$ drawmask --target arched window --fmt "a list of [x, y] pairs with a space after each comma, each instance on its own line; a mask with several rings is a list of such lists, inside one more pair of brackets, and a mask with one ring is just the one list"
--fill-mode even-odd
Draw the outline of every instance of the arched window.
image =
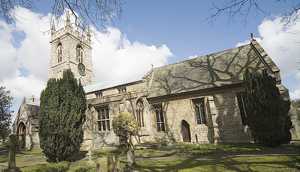
[[137, 103], [136, 108], [136, 115], [138, 124], [140, 127], [144, 127], [144, 114], [143, 116], [144, 107], [142, 101], [139, 100]]
[[79, 63], [83, 63], [83, 49], [81, 45], [77, 45], [76, 50], [76, 56], [77, 60]]
[[165, 132], [166, 130], [165, 122], [165, 118], [161, 102], [160, 104], [154, 104], [153, 106], [155, 113], [156, 117], [157, 129], [158, 132]]
[[197, 124], [206, 124], [207, 122], [206, 118], [205, 103], [204, 98], [200, 98], [198, 99], [194, 99], [193, 101], [195, 108], [196, 116]]
[[60, 42], [57, 47], [57, 55], [58, 63], [62, 62], [62, 45]]

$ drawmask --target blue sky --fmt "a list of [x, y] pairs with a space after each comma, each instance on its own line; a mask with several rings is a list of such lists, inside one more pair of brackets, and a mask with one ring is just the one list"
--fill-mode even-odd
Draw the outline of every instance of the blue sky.
[[[121, 20], [115, 24], [131, 39], [151, 44], [167, 44], [168, 46], [176, 56], [175, 60], [179, 60], [184, 57], [200, 54], [205, 54], [228, 48], [232, 48], [238, 42], [248, 39], [251, 32], [257, 35], [257, 26], [261, 23], [265, 16], [261, 13], [255, 12], [251, 13], [246, 24], [243, 19], [235, 19], [230, 21], [227, 16], [218, 18], [214, 23], [210, 23], [205, 19], [213, 13], [212, 6], [212, 2], [221, 4], [222, 1], [205, 1], [193, 0], [185, 2], [181, 1], [142, 1], [135, 0], [126, 2], [125, 4]], [[269, 12], [268, 16], [275, 16], [284, 13], [292, 3], [279, 3], [274, 5], [265, 2], [272, 2], [270, 1], [263, 1], [262, 8], [267, 8]]]
[[[190, 0], [186, 2], [175, 0], [166, 0], [162, 1], [158, 0], [151, 1], [139, 0], [127, 0], [123, 2], [123, 7], [120, 19], [116, 19], [113, 25], [121, 30], [131, 40], [136, 40], [148, 44], [167, 44], [176, 57], [171, 61], [177, 61], [187, 56], [205, 54], [225, 49], [234, 47], [236, 43], [248, 39], [251, 33], [258, 34], [257, 28], [264, 18], [272, 18], [286, 13], [300, 1], [296, 0], [290, 0], [283, 2], [274, 3], [275, 0], [268, 0], [260, 2], [261, 8], [265, 10], [264, 13], [253, 10], [250, 14], [246, 22], [241, 15], [230, 21], [227, 15], [219, 17], [212, 23], [206, 20], [213, 12], [213, 4], [219, 4], [220, 6], [225, 2], [229, 2], [222, 0]], [[51, 12], [47, 0], [45, 0], [36, 5], [33, 10], [45, 14]]]
[[[238, 44], [243, 43], [249, 39], [250, 33], [254, 33], [258, 40], [282, 70], [283, 82], [290, 90], [293, 98], [300, 98], [300, 76], [296, 65], [300, 47], [295, 43], [300, 41], [300, 23], [298, 19], [295, 24], [286, 28], [280, 21], [280, 17], [295, 5], [299, 4], [299, 0], [292, 0], [276, 3], [272, 0], [261, 1], [261, 8], [265, 10], [265, 14], [255, 11], [251, 12], [246, 21], [238, 16], [230, 21], [227, 15], [218, 17], [212, 24], [205, 19], [213, 13], [212, 7], [213, 3], [221, 5], [225, 0], [200, 1], [196, 0], [185, 1], [157, 0], [152, 1], [128, 0], [124, 1], [123, 10], [120, 19], [115, 20], [114, 24], [108, 26], [109, 34], [95, 30], [94, 37], [101, 41], [93, 46], [94, 50], [93, 55], [95, 73], [97, 82], [109, 83], [111, 77], [116, 81], [124, 78], [124, 82], [140, 77], [150, 68], [150, 64], [161, 65], [172, 63], [197, 55], [203, 55], [234, 47]], [[39, 96], [39, 92], [47, 79], [47, 67], [50, 55], [49, 35], [45, 35], [44, 31], [49, 29], [47, 14], [51, 12], [49, 4], [50, 0], [42, 0], [32, 10], [17, 9], [16, 13], [28, 20], [17, 19], [15, 25], [7, 25], [0, 17], [0, 50], [5, 49], [4, 54], [0, 53], [1, 63], [6, 65], [1, 66], [4, 70], [0, 76], [0, 83], [12, 91], [15, 97], [14, 108], [18, 107], [23, 95], [27, 96], [31, 95]], [[113, 74], [109, 75], [104, 71], [105, 67], [120, 62]], [[122, 67], [123, 63], [139, 72], [133, 73]], [[294, 35], [287, 33], [296, 31]], [[9, 65], [15, 67], [4, 68]], [[29, 82], [30, 88], [26, 86]]]

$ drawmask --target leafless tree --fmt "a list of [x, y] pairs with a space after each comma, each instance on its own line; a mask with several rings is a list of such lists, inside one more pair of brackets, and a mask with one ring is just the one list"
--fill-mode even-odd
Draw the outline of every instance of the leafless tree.
[[[96, 27], [105, 25], [105, 23], [113, 21], [114, 18], [119, 17], [121, 10], [122, 4], [122, 0], [51, 0], [49, 5], [51, 6], [52, 12], [52, 20], [56, 19], [64, 13], [67, 8], [72, 12], [76, 19], [76, 22], [84, 26], [88, 23], [92, 23]], [[6, 21], [10, 23], [13, 21], [14, 17], [13, 9], [17, 6], [28, 8], [36, 8], [36, 5], [39, 0], [0, 0], [0, 14]]]
[[[248, 17], [251, 12], [256, 12], [261, 13], [264, 15], [266, 15], [269, 9], [262, 7], [262, 0], [225, 0], [222, 4], [220, 0], [218, 3], [213, 3], [212, 14], [207, 18], [210, 22], [214, 20], [218, 17], [223, 15], [227, 15], [230, 20], [237, 17], [241, 18], [245, 21], [247, 21]], [[283, 19], [285, 20], [287, 24], [297, 20], [299, 17], [299, 15], [295, 15], [300, 11], [300, 3], [296, 4], [285, 12], [283, 15]], [[286, 3], [291, 0], [271, 0], [268, 2], [273, 3]]]

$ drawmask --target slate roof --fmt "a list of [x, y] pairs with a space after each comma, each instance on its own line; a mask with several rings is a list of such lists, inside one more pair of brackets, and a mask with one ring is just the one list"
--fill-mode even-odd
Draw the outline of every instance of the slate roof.
[[279, 74], [280, 70], [256, 40], [252, 40], [249, 44], [207, 55], [201, 56], [188, 60], [182, 61], [177, 63], [155, 68], [144, 76], [142, 80], [125, 83], [116, 83], [112, 85], [98, 84], [90, 85], [84, 87], [86, 93], [91, 93], [100, 90], [109, 89], [124, 85], [130, 85], [141, 82], [146, 82], [146, 87], [145, 89], [148, 93], [148, 98], [151, 98], [181, 93], [199, 90], [219, 87], [232, 84], [237, 84], [242, 82], [242, 77], [247, 67], [253, 70], [267, 69], [276, 77], [278, 82], [280, 83], [280, 76]]
[[84, 85], [84, 89], [85, 93], [89, 93], [96, 92], [96, 91], [109, 89], [116, 88], [122, 86], [132, 85], [138, 83], [142, 82], [142, 80], [131, 80], [127, 82], [117, 81], [119, 82], [109, 83], [99, 82], [97, 83], [85, 86]]
[[26, 109], [28, 110], [28, 114], [31, 114], [27, 117], [31, 120], [32, 126], [33, 126], [32, 131], [37, 131], [39, 123], [38, 120], [38, 116], [40, 108], [40, 106], [38, 105], [26, 104]]
[[199, 57], [173, 64], [156, 68], [147, 76], [146, 76], [148, 84], [148, 98], [158, 97], [171, 94], [175, 94], [209, 88], [218, 87], [231, 84], [241, 83], [243, 74], [246, 68], [250, 68], [254, 70], [260, 70], [266, 67], [272, 73], [280, 72], [278, 68], [260, 45], [254, 40], [249, 44], [220, 52]]
[[[13, 129], [16, 133], [17, 126], [20, 121], [22, 121], [26, 123], [28, 121], [30, 121], [32, 125], [32, 131], [37, 131], [38, 129], [38, 116], [40, 108], [39, 103], [40, 103], [39, 99], [35, 99], [35, 101], [32, 101], [32, 98], [24, 98], [22, 103], [20, 106], [13, 124]], [[26, 116], [24, 120], [24, 115], [22, 118], [21, 115], [23, 114], [27, 115]]]

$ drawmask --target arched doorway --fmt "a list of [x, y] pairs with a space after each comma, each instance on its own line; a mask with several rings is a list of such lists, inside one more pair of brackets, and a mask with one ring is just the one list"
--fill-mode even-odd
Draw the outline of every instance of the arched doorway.
[[182, 120], [181, 125], [181, 135], [182, 133], [183, 142], [191, 142], [191, 139], [190, 126], [188, 122], [184, 120]]
[[22, 122], [20, 122], [18, 126], [17, 134], [18, 138], [18, 142], [19, 146], [20, 149], [24, 149], [26, 144], [26, 127], [24, 123]]

